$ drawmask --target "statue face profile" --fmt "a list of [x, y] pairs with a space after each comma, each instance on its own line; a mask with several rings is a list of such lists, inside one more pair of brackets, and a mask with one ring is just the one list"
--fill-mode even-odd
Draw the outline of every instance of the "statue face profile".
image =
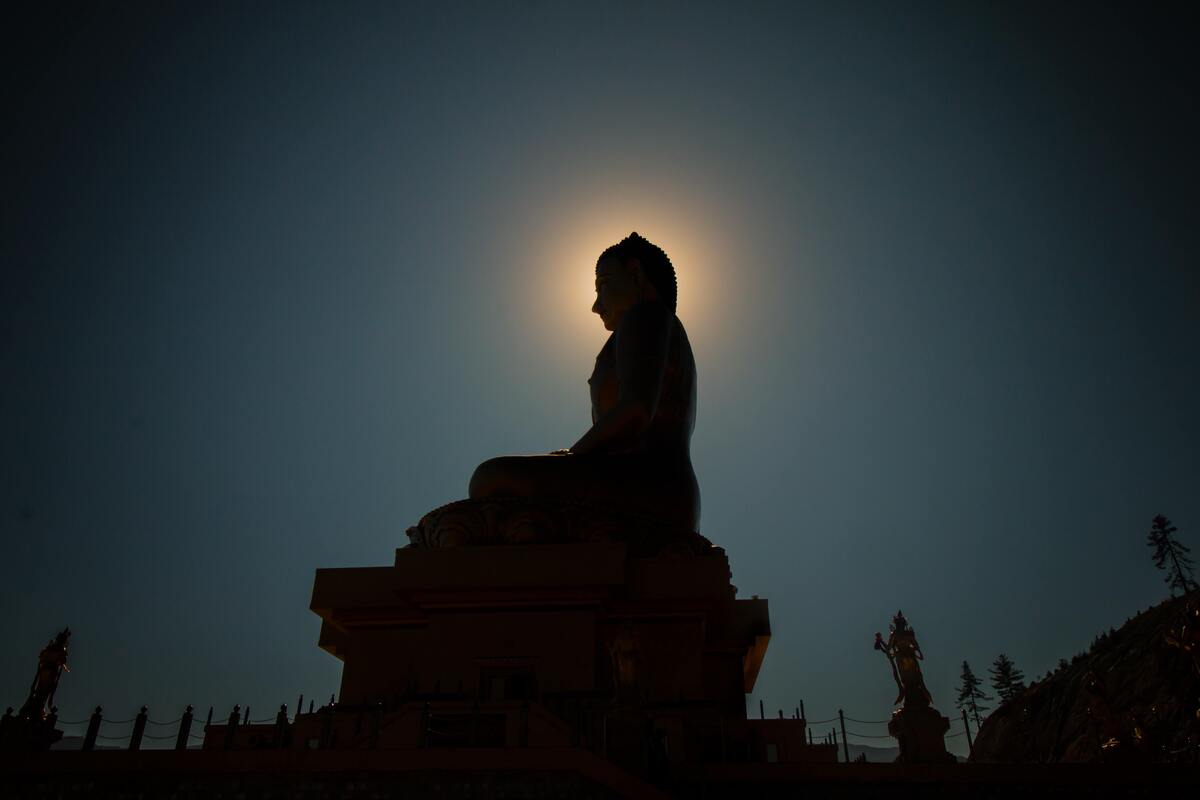
[[657, 298], [657, 292], [645, 275], [640, 262], [635, 257], [624, 264], [617, 258], [610, 257], [599, 260], [596, 270], [596, 300], [591, 310], [600, 316], [606, 330], [614, 332], [627, 311], [639, 302]]

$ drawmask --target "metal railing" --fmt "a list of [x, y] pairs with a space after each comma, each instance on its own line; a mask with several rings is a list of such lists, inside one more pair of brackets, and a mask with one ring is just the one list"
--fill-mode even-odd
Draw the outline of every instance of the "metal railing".
[[[849, 744], [850, 738], [875, 741], [889, 739], [898, 744], [898, 740], [889, 732], [876, 732], [868, 733], [847, 729], [846, 723], [874, 726], [887, 726], [892, 719], [868, 720], [846, 716], [842, 709], [838, 709], [837, 715], [827, 719], [809, 720], [805, 717], [804, 704], [803, 700], [795, 709], [790, 719], [804, 721], [808, 729], [807, 736], [809, 744], [815, 744], [819, 741], [814, 736], [814, 727], [835, 723], [839, 724], [817, 735], [820, 743], [840, 746], [843, 761], [849, 762]], [[950, 725], [943, 738], [949, 740], [964, 736], [967, 738], [968, 754], [973, 754], [973, 739], [969, 716], [964, 708], [959, 718], [950, 718]], [[764, 702], [760, 699], [759, 706], [760, 719], [766, 720]], [[778, 719], [786, 719], [783, 709], [778, 709]]]

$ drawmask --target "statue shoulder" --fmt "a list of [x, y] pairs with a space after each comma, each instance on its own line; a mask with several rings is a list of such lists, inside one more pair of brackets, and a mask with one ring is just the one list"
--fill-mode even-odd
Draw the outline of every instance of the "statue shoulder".
[[665, 336], [675, 327], [676, 317], [665, 304], [657, 301], [638, 303], [626, 312], [612, 338], [618, 341], [633, 339], [658, 338]]
[[642, 324], [668, 325], [675, 319], [675, 315], [665, 303], [657, 300], [649, 300], [637, 304], [630, 308], [626, 316], [626, 320]]

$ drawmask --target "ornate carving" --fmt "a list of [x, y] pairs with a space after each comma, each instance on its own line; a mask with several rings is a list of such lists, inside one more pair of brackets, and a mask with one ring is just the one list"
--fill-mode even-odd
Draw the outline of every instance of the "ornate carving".
[[481, 500], [462, 500], [442, 506], [426, 514], [417, 525], [408, 529], [409, 546], [434, 548], [491, 545], [512, 545], [611, 542], [626, 544], [633, 556], [694, 556], [715, 555], [723, 552], [699, 533], [669, 529], [655, 520], [564, 501], [517, 498], [490, 498]]

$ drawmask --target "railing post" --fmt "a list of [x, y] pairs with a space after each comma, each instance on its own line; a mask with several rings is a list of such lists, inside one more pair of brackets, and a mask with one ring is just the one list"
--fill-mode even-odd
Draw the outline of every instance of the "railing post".
[[969, 757], [973, 755], [973, 745], [971, 733], [966, 709], [962, 708], [962, 716], [968, 744]]
[[229, 750], [233, 748], [234, 741], [238, 726], [241, 719], [240, 704], [235, 705], [228, 719], [226, 728], [224, 744], [224, 749]]
[[276, 718], [272, 744], [276, 748], [286, 747], [288, 735], [288, 717], [286, 704], [281, 704], [279, 711]]
[[806, 715], [804, 702], [801, 698], [799, 707], [800, 711], [800, 718], [806, 721]]
[[298, 719], [298, 717], [303, 711], [303, 702], [304, 696], [302, 692], [299, 696], [297, 704], [297, 710], [295, 714], [295, 719]]
[[128, 749], [135, 750], [139, 749], [144, 732], [148, 715], [148, 707], [143, 705], [140, 709], [135, 719], [134, 725], [130, 740]]
[[839, 708], [838, 712], [842, 736], [843, 750], [845, 761], [845, 763], [850, 763], [848, 748], [848, 739], [846, 733], [845, 720], [843, 710]]
[[175, 746], [175, 750], [186, 750], [190, 734], [190, 730], [193, 719], [193, 706], [189, 704], [186, 708], [180, 720], [180, 725]]
[[319, 745], [320, 749], [330, 749], [332, 745], [334, 707], [331, 702], [331, 704], [322, 709], [322, 721]]
[[95, 744], [102, 718], [102, 706], [97, 706], [90, 719], [89, 723], [84, 739], [82, 749], [86, 751], [94, 750]]
[[383, 712], [383, 704], [380, 700], [374, 707], [371, 718], [371, 726], [369, 744], [369, 748], [373, 750], [378, 748], [382, 724]]
[[838, 745], [837, 728], [831, 730], [831, 741], [835, 748], [835, 759], [836, 757], [836, 750]]
[[764, 705], [763, 700], [760, 699], [760, 704], [759, 702], [760, 710], [760, 719], [765, 719]]

